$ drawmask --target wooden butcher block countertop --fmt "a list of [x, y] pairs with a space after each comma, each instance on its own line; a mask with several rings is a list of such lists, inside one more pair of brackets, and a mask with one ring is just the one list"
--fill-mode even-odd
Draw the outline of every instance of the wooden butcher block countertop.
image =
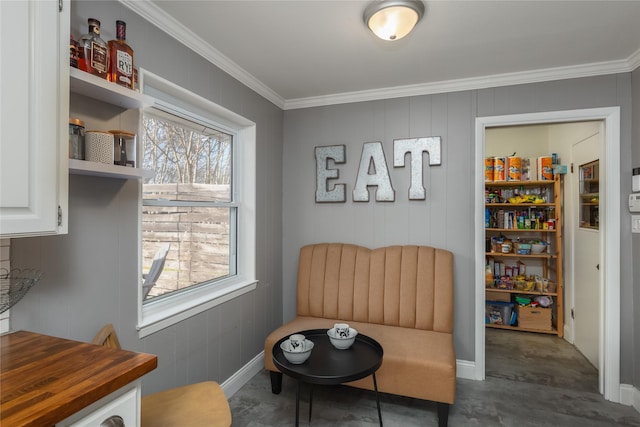
[[19, 331], [0, 336], [0, 425], [4, 427], [33, 426], [52, 426], [105, 396], [136, 380], [157, 367], [157, 357], [153, 355], [109, 348], [23, 331]]

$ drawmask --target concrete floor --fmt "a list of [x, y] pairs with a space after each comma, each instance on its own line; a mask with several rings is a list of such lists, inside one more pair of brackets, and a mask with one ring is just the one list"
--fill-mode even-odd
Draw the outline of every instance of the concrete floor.
[[[491, 329], [487, 329], [486, 358], [486, 381], [457, 379], [456, 403], [451, 407], [449, 426], [506, 426], [510, 427], [547, 426], [605, 427], [620, 426], [640, 427], [640, 414], [634, 408], [605, 401], [598, 391], [598, 371], [571, 345], [557, 336]], [[300, 425], [361, 427], [378, 425], [375, 397], [373, 392], [342, 386], [330, 387], [314, 386], [312, 421], [308, 425], [308, 388], [301, 389]], [[284, 375], [282, 394], [276, 395], [271, 394], [269, 376], [264, 370], [258, 374], [230, 399], [234, 427], [293, 426], [295, 416], [295, 382]], [[431, 402], [385, 394], [381, 394], [382, 417], [386, 427], [437, 426], [436, 404]]]

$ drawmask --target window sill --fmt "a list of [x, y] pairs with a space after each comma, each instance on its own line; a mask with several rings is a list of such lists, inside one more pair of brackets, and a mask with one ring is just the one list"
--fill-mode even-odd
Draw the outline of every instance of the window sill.
[[143, 305], [139, 323], [137, 327], [139, 338], [145, 337], [230, 300], [257, 289], [257, 280], [237, 277], [229, 280], [183, 292], [168, 298], [162, 298], [157, 301], [152, 301]]

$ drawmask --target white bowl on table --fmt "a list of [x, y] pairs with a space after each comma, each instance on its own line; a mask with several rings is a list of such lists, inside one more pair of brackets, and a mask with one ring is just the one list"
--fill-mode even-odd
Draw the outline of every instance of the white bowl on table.
[[349, 328], [349, 333], [348, 337], [341, 337], [336, 333], [335, 328], [332, 328], [327, 331], [327, 335], [329, 336], [330, 341], [335, 348], [340, 349], [346, 349], [350, 348], [353, 344], [358, 333], [356, 329], [352, 328]]
[[285, 357], [290, 363], [295, 364], [301, 364], [305, 362], [309, 357], [311, 353], [314, 346], [313, 342], [307, 339], [306, 338], [303, 344], [303, 351], [295, 350], [297, 351], [292, 351], [289, 338], [280, 344], [280, 347]]

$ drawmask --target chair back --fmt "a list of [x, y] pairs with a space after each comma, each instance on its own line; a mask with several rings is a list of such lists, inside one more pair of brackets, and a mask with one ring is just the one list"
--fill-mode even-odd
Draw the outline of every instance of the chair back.
[[142, 286], [143, 294], [143, 300], [146, 299], [151, 289], [156, 283], [163, 270], [167, 255], [170, 247], [170, 243], [164, 243], [156, 252], [152, 264], [148, 272], [144, 276], [144, 281]]
[[92, 341], [93, 344], [100, 345], [110, 348], [121, 349], [121, 346], [118, 339], [115, 329], [112, 324], [107, 324], [98, 332]]

